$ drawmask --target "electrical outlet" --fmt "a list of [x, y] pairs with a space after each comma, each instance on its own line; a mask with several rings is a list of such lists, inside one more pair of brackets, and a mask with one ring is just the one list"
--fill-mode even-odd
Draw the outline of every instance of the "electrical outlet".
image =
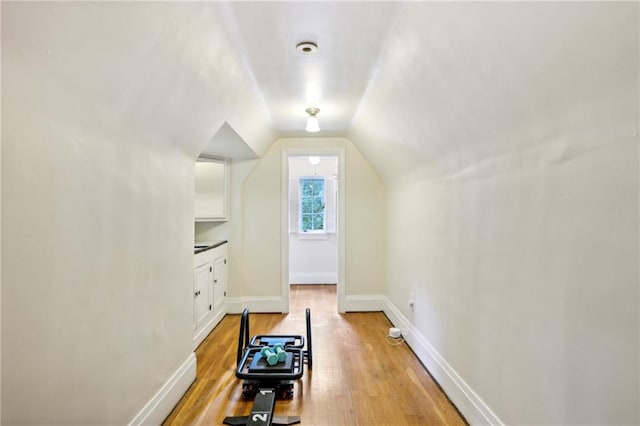
[[409, 300], [409, 306], [413, 312], [414, 308], [415, 310], [415, 298], [414, 293], [410, 293]]

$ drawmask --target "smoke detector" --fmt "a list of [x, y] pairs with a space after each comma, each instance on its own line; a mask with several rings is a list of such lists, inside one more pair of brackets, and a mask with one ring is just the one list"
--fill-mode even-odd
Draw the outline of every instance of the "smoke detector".
[[302, 42], [296, 45], [296, 49], [306, 55], [312, 54], [318, 51], [318, 45], [312, 42]]

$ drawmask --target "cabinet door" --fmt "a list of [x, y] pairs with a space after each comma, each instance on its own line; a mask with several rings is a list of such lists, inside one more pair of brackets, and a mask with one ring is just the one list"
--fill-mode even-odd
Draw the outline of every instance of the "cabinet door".
[[203, 320], [210, 313], [210, 304], [209, 300], [210, 296], [210, 288], [212, 269], [212, 263], [207, 263], [196, 268], [194, 272], [194, 331], [200, 325]]
[[194, 174], [195, 178], [194, 207], [195, 221], [223, 221], [227, 220], [228, 205], [228, 194], [229, 178], [228, 161], [224, 160], [204, 157], [200, 157], [195, 164]]
[[222, 256], [214, 259], [214, 285], [213, 298], [215, 303], [214, 305], [216, 308], [222, 304], [226, 295], [226, 256]]

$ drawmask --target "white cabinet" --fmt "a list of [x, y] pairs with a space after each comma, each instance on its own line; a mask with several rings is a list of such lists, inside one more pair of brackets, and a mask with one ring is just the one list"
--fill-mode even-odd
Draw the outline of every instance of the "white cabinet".
[[194, 340], [194, 349], [199, 345], [226, 314], [226, 308], [227, 242], [213, 244], [210, 248], [195, 254], [194, 259], [193, 282], [193, 318]]
[[195, 164], [194, 173], [195, 186], [194, 197], [194, 210], [196, 222], [226, 221], [228, 217], [229, 177], [229, 161], [224, 159], [218, 159], [210, 157], [199, 157]]
[[196, 330], [206, 322], [212, 311], [213, 297], [211, 285], [213, 274], [213, 263], [208, 262], [195, 268], [193, 280], [194, 290], [194, 302], [193, 329]]
[[227, 262], [226, 255], [222, 255], [222, 254], [215, 258], [214, 257], [213, 294], [213, 301], [214, 309], [218, 310], [224, 303], [226, 298], [226, 270], [227, 272], [226, 264]]

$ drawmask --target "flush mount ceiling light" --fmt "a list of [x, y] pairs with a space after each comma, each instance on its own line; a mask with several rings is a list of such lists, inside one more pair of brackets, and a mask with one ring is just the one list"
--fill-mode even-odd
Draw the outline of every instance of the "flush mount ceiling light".
[[314, 133], [319, 131], [320, 130], [318, 120], [316, 116], [320, 111], [319, 108], [313, 107], [311, 107], [306, 109], [306, 111], [309, 115], [307, 122], [307, 124], [305, 130], [308, 132]]
[[308, 156], [308, 161], [314, 166], [319, 164], [320, 162], [320, 158], [317, 156], [310, 156], [309, 158]]
[[316, 44], [312, 42], [302, 42], [296, 45], [296, 49], [306, 55], [315, 53], [318, 49], [317, 44]]

